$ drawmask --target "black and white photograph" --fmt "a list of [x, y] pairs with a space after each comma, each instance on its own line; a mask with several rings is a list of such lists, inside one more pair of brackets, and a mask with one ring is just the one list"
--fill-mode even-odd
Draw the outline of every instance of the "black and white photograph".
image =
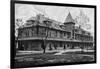
[[12, 3], [12, 9], [11, 9], [13, 13], [11, 13], [12, 17], [11, 15], [12, 20], [11, 22], [12, 32], [11, 36], [15, 39], [11, 39], [11, 53], [14, 55], [11, 55], [13, 62], [11, 59], [11, 64], [14, 63], [13, 65], [14, 68], [18, 68], [37, 67], [48, 66], [67, 65], [79, 64], [92, 63], [96, 63], [96, 28], [95, 30], [96, 24], [96, 6], [88, 5], [61, 4], [41, 2], [34, 2], [16, 1]]

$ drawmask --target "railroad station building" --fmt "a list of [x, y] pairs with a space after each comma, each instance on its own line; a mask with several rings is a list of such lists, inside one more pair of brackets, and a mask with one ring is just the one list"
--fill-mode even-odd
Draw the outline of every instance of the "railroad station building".
[[18, 29], [18, 41], [17, 39], [18, 45], [18, 50], [43, 50], [41, 46], [44, 39], [47, 42], [45, 42], [46, 44], [46, 50], [51, 50], [56, 49], [58, 50], [63, 49], [67, 49], [72, 48], [70, 49], [77, 48], [91, 48], [95, 47], [93, 46], [94, 44], [93, 37], [90, 32], [87, 31], [82, 28], [80, 27], [82, 26], [75, 26], [76, 22], [75, 24], [75, 21], [71, 15], [71, 14], [70, 12], [66, 18], [64, 23], [61, 23], [59, 22], [44, 16], [45, 15], [39, 14], [35, 17], [32, 17], [27, 20], [25, 24]]

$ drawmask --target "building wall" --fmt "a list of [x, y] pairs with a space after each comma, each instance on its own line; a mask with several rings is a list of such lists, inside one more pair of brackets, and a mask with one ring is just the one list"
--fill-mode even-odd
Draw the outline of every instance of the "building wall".
[[[55, 49], [55, 45], [56, 43], [57, 49], [64, 49], [64, 45], [65, 46], [68, 48], [70, 45], [70, 48], [73, 48], [73, 44], [75, 47], [80, 46], [78, 47], [83, 46], [90, 46], [93, 44], [89, 43], [91, 44], [87, 43], [85, 43], [86, 45], [78, 43], [77, 42], [78, 41], [82, 42], [83, 41], [93, 41], [93, 37], [89, 35], [84, 34], [80, 31], [82, 30], [80, 30], [77, 32], [74, 31], [74, 24], [71, 25], [69, 24], [65, 26], [66, 31], [56, 30], [58, 29], [49, 28], [41, 26], [38, 26], [38, 30], [36, 26], [28, 27], [23, 28], [19, 29], [18, 39], [25, 38], [34, 38], [34, 37], [38, 39], [40, 36], [42, 41], [47, 35], [48, 40], [50, 38], [56, 39], [55, 40], [55, 41], [53, 40], [49, 42], [48, 42], [46, 46], [47, 46], [46, 49], [52, 49], [50, 48]], [[41, 41], [36, 42], [34, 39], [33, 40], [29, 41], [31, 40], [27, 40], [26, 42], [22, 40], [21, 43], [23, 43], [18, 45], [22, 46], [20, 45], [24, 46], [23, 45], [25, 46], [25, 50], [43, 50], [41, 47], [41, 43], [42, 45]], [[68, 43], [64, 43], [67, 42], [66, 40], [73, 41], [71, 40], [73, 36], [74, 36], [73, 40], [77, 40], [76, 43], [75, 42], [69, 43], [71, 42]], [[58, 39], [61, 39], [65, 41], [61, 41], [57, 42], [56, 41], [60, 40]]]
[[[46, 28], [43, 27], [39, 27], [38, 34], [37, 36], [37, 31], [36, 27], [30, 27], [32, 28], [28, 28], [20, 29], [19, 32], [19, 37], [17, 38], [21, 38], [32, 37], [38, 37], [36, 38], [41, 37], [45, 37], [46, 35]], [[71, 33], [70, 32], [66, 32], [52, 29], [48, 29], [48, 37], [51, 38], [63, 38], [61, 39], [65, 38], [66, 38], [66, 39], [71, 37]]]

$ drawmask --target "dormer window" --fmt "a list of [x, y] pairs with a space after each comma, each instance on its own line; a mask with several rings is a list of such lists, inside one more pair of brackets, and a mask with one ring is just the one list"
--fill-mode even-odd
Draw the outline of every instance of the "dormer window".
[[33, 22], [34, 24], [35, 20], [27, 20], [27, 22]]
[[85, 31], [82, 31], [82, 34], [85, 34]]
[[92, 34], [88, 33], [86, 34], [90, 35]]

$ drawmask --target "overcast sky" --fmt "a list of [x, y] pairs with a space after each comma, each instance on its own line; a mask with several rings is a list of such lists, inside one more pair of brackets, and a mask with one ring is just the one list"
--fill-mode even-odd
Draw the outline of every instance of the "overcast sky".
[[35, 16], [40, 13], [45, 15], [45, 16], [58, 21], [63, 23], [64, 22], [66, 17], [67, 17], [68, 13], [70, 12], [73, 18], [74, 19], [76, 19], [74, 18], [80, 14], [80, 10], [82, 10], [87, 17], [89, 18], [89, 22], [86, 24], [90, 24], [91, 25], [91, 29], [89, 29], [87, 30], [93, 33], [94, 31], [94, 9], [92, 8], [83, 8], [73, 7], [69, 7], [65, 6], [67, 7], [64, 7], [60, 6], [62, 7], [58, 6], [53, 6], [39, 5], [34, 5], [30, 4], [32, 5], [26, 4], [15, 4], [15, 18], [22, 18], [24, 21], [33, 16]]

